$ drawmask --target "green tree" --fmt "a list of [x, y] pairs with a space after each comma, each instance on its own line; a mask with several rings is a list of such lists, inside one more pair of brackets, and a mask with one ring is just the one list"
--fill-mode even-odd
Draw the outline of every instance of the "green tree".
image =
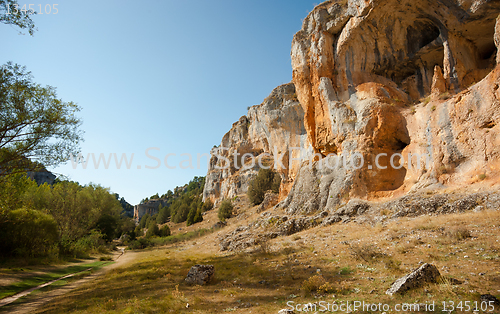
[[45, 256], [49, 254], [51, 250], [55, 248], [59, 238], [57, 227], [57, 223], [51, 215], [43, 213], [39, 211], [23, 207], [9, 212], [7, 220], [0, 222], [0, 248], [1, 255], [6, 256], [12, 255], [33, 257], [38, 256]]
[[196, 213], [193, 219], [193, 224], [196, 223], [201, 222], [203, 221], [203, 217], [201, 208], [199, 208], [196, 212]]
[[158, 215], [156, 220], [158, 224], [163, 224], [169, 221], [170, 215], [170, 208], [165, 206], [166, 207], [162, 207], [160, 204]]
[[143, 215], [140, 220], [138, 225], [141, 229], [146, 227], [147, 225], [148, 219], [150, 218], [150, 214], [148, 213], [147, 213]]
[[111, 242], [114, 238], [116, 234], [117, 229], [119, 222], [119, 216], [115, 215], [111, 215], [107, 213], [101, 215], [96, 224], [96, 229], [104, 236], [104, 240], [107, 242]]
[[[34, 13], [27, 11], [22, 11], [18, 4], [17, 0], [0, 0], [0, 22], [9, 25], [14, 25], [19, 27], [19, 28], [28, 30], [29, 33], [32, 37], [36, 29], [34, 23], [29, 15]], [[16, 6], [20, 8], [15, 11]]]
[[193, 224], [194, 222], [194, 218], [196, 214], [197, 210], [196, 208], [191, 208], [189, 211], [186, 221], [186, 225], [189, 226]]
[[[82, 133], [79, 129], [81, 122], [75, 115], [80, 109], [74, 102], [64, 102], [57, 97], [55, 88], [48, 86], [44, 87], [33, 82], [31, 73], [27, 72], [25, 68], [10, 62], [0, 67], [0, 177], [17, 172], [23, 172], [27, 170], [39, 170], [40, 165], [55, 166], [67, 161], [70, 154], [76, 155], [79, 151], [79, 144], [82, 139]], [[40, 163], [31, 162], [32, 159]]]
[[153, 236], [160, 236], [160, 231], [158, 226], [156, 222], [154, 221], [150, 221], [152, 222], [148, 225], [148, 229], [146, 233], [146, 238], [149, 238]]
[[205, 212], [213, 209], [214, 205], [210, 199], [208, 199], [203, 203], [202, 208], [202, 212]]
[[230, 200], [227, 199], [222, 201], [218, 211], [218, 217], [220, 221], [224, 221], [232, 216], [233, 210], [233, 206]]
[[281, 178], [279, 174], [270, 169], [265, 169], [261, 168], [258, 173], [256, 177], [251, 181], [250, 181], [247, 193], [250, 202], [254, 205], [261, 204], [264, 198], [266, 191], [271, 190], [275, 193], [278, 193], [281, 182]]
[[160, 230], [160, 237], [166, 237], [171, 235], [171, 231], [169, 227], [167, 226], [169, 225], [164, 225]]
[[130, 240], [135, 240], [136, 236], [135, 231], [136, 225], [134, 221], [134, 220], [127, 216], [122, 215], [119, 222], [119, 226], [117, 230], [117, 236], [120, 236], [125, 234], [129, 236]]

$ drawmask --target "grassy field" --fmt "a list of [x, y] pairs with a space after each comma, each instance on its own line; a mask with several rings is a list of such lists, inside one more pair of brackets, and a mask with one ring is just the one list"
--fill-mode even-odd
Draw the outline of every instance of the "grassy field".
[[[296, 306], [310, 302], [335, 302], [358, 301], [387, 304], [393, 307], [403, 303], [435, 303], [436, 311], [441, 312], [444, 301], [449, 308], [453, 301], [455, 306], [461, 301], [479, 301], [480, 294], [489, 293], [500, 297], [500, 211], [485, 212], [398, 219], [385, 226], [374, 226], [351, 223], [311, 229], [288, 237], [275, 239], [250, 252], [231, 254], [217, 252], [217, 235], [231, 230], [231, 225], [217, 232], [186, 242], [145, 251], [131, 264], [110, 271], [100, 278], [46, 304], [36, 313], [274, 313], [292, 303]], [[443, 278], [440, 282], [427, 285], [401, 296], [389, 296], [384, 293], [394, 280], [414, 269], [425, 261], [438, 266]], [[215, 280], [205, 286], [188, 286], [183, 281], [190, 267], [195, 264], [213, 264], [216, 270]], [[454, 284], [450, 278], [460, 280], [462, 284]]]
[[[90, 268], [93, 270], [97, 270], [110, 262], [100, 261], [95, 261], [97, 262], [69, 266], [55, 269], [37, 274], [25, 276], [22, 276], [20, 280], [12, 284], [0, 286], [0, 299], [4, 298], [45, 283], [62, 277], [69, 274], [81, 272]], [[29, 267], [25, 268], [16, 268], [2, 269], [2, 273], [5, 275], [12, 275], [21, 274], [32, 271]], [[54, 285], [59, 285], [62, 283], [54, 283]]]

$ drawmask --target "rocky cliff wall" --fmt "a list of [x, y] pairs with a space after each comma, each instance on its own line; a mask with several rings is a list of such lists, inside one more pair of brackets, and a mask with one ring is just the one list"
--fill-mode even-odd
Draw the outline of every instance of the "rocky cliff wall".
[[[225, 136], [221, 145], [232, 150], [262, 152], [277, 144], [283, 152], [290, 146], [300, 146], [306, 153], [289, 170], [279, 169], [284, 179], [280, 196], [283, 201], [277, 206], [291, 213], [309, 213], [324, 209], [333, 211], [353, 197], [368, 199], [388, 198], [429, 187], [466, 185], [481, 179], [496, 185], [498, 176], [500, 140], [498, 136], [500, 69], [497, 65], [497, 47], [500, 43], [500, 27], [496, 21], [500, 11], [500, 1], [457, 1], [449, 0], [431, 1], [342, 0], [326, 2], [316, 7], [305, 19], [301, 30], [294, 36], [291, 53], [293, 73], [293, 84], [298, 100], [278, 102], [272, 107], [268, 99], [260, 107], [252, 107], [247, 117], [240, 119]], [[204, 196], [214, 198], [232, 196], [246, 191], [248, 180], [256, 171], [213, 171], [216, 160], [212, 159]], [[303, 123], [303, 131], [296, 133], [284, 130], [291, 122], [298, 126]], [[253, 121], [261, 121], [259, 126], [250, 132]], [[273, 118], [263, 119], [270, 111]], [[307, 161], [315, 153], [314, 163]], [[294, 110], [283, 110], [288, 106], [293, 106]]]
[[[471, 183], [477, 176], [495, 178], [499, 154], [498, 123], [500, 112], [497, 89], [499, 85], [499, 70], [496, 66], [495, 25], [500, 9], [500, 2], [485, 1], [328, 1], [316, 7], [304, 21], [302, 29], [294, 37], [291, 51], [294, 82], [299, 100], [305, 111], [305, 128], [314, 151], [326, 157], [307, 168], [301, 169], [293, 189], [281, 206], [289, 212], [310, 212], [322, 209], [334, 209], [340, 204], [353, 197], [369, 198], [390, 197], [436, 184], [456, 185]], [[354, 154], [365, 162], [363, 167], [341, 164], [333, 170], [323, 166], [343, 156], [351, 160]], [[408, 162], [409, 154], [422, 156]]]
[[[299, 161], [294, 161], [293, 158], [299, 158], [300, 154], [306, 156], [313, 151], [307, 139], [303, 120], [304, 114], [303, 110], [297, 99], [294, 85], [290, 83], [275, 88], [269, 96], [259, 105], [250, 107], [246, 116], [241, 117], [224, 136], [219, 146], [212, 149], [209, 170], [206, 177], [204, 192], [204, 200], [210, 199], [216, 203], [225, 198], [230, 198], [246, 192], [249, 182], [257, 173], [260, 167], [258, 160], [262, 161], [262, 165], [266, 167], [274, 167], [280, 173], [282, 180], [280, 195], [286, 196], [292, 185], [300, 165]], [[256, 161], [252, 167], [251, 159]], [[246, 158], [244, 163], [242, 157]]]

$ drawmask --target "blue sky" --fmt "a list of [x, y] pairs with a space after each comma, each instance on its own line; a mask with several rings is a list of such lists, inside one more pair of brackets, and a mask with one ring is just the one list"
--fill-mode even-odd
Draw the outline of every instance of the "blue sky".
[[[116, 154], [119, 159], [125, 153], [129, 161], [133, 157], [130, 170], [123, 164], [119, 170], [113, 160], [106, 170], [102, 164], [96, 170], [91, 158], [86, 170], [80, 165], [74, 170], [70, 162], [53, 170], [83, 184], [91, 182], [100, 184], [123, 196], [134, 205], [143, 198], [157, 193], [161, 194], [187, 182], [195, 176], [206, 176], [206, 159], [202, 159], [200, 168], [196, 164], [196, 154], [207, 154], [214, 145], [219, 145], [222, 137], [241, 116], [246, 114], [248, 106], [259, 104], [276, 86], [291, 81], [290, 49], [292, 37], [301, 27], [302, 21], [319, 1], [146, 1], [65, 1], [57, 2], [58, 13], [35, 15], [33, 19], [38, 30], [33, 37], [19, 34], [19, 29], [4, 24], [0, 25], [1, 44], [0, 63], [11, 61], [25, 66], [32, 72], [35, 82], [56, 87], [60, 98], [78, 103], [82, 109], [80, 113], [85, 140], [82, 144], [83, 157], [93, 153], [97, 159], [102, 152], [107, 160], [110, 154]], [[188, 158], [182, 154], [192, 154], [194, 169], [180, 169], [179, 163]], [[19, 1], [20, 5], [33, 2], [35, 8], [48, 9], [54, 2]], [[168, 153], [168, 164], [177, 168], [168, 169], [163, 162]], [[161, 159], [160, 167], [153, 157]]]

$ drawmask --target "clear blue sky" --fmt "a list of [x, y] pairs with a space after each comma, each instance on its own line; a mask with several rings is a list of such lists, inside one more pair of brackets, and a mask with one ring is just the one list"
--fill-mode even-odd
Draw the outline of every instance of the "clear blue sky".
[[[319, 1], [258, 0], [254, 1], [75, 1], [63, 0], [57, 4], [58, 13], [37, 15], [32, 17], [38, 29], [34, 36], [20, 35], [18, 28], [0, 24], [0, 63], [11, 61], [25, 66], [32, 72], [35, 82], [56, 87], [60, 98], [78, 103], [81, 107], [82, 128], [85, 132], [82, 152], [83, 156], [116, 153], [120, 159], [121, 154], [134, 155], [131, 169], [117, 168], [113, 161], [107, 170], [102, 165], [96, 170], [91, 160], [84, 171], [80, 165], [75, 171], [70, 163], [52, 170], [83, 184], [91, 182], [100, 184], [123, 196], [134, 205], [143, 198], [157, 193], [161, 194], [187, 182], [195, 176], [206, 176], [206, 158], [198, 169], [195, 155], [208, 153], [213, 146], [219, 144], [223, 136], [240, 117], [246, 114], [248, 106], [261, 103], [274, 87], [291, 81], [290, 49], [292, 37], [301, 27], [302, 21]], [[151, 147], [159, 148], [148, 153], [162, 160], [169, 153], [168, 163], [178, 169], [169, 169], [163, 164], [156, 169], [144, 169], [157, 166], [157, 161], [147, 157], [145, 151]], [[186, 159], [183, 153], [193, 154], [195, 169], [179, 169], [179, 162]], [[32, 2], [37, 10], [56, 2], [30, 1], [19, 1], [20, 5]]]

